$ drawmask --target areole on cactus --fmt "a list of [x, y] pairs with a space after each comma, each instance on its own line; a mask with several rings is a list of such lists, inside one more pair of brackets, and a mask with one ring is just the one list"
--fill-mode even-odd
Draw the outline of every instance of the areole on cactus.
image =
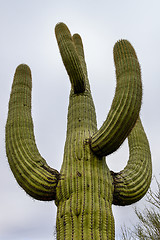
[[[142, 98], [142, 92], [141, 73], [139, 63], [135, 52], [131, 44], [126, 40], [121, 40], [116, 43], [114, 47], [114, 58], [117, 82], [114, 99], [107, 117], [105, 121], [99, 130], [97, 128], [95, 109], [91, 94], [81, 37], [77, 33], [72, 36], [67, 26], [63, 23], [58, 23], [55, 28], [55, 32], [61, 56], [71, 82], [71, 88], [68, 112], [67, 133], [64, 151], [64, 157], [60, 173], [57, 170], [50, 168], [38, 151], [35, 141], [31, 111], [31, 93], [32, 85], [31, 72], [28, 66], [23, 64], [18, 66], [15, 73], [10, 97], [9, 106], [8, 117], [6, 125], [6, 152], [11, 169], [19, 185], [31, 196], [36, 199], [46, 201], [54, 200], [57, 207], [57, 239], [85, 239], [106, 239], [110, 240], [115, 238], [114, 218], [112, 212], [112, 204], [120, 205], [122, 206], [134, 203], [142, 198], [148, 190], [150, 184], [152, 173], [151, 155], [148, 141], [139, 116]], [[110, 171], [106, 163], [105, 157], [118, 149], [127, 137], [129, 144], [129, 159], [125, 169], [117, 173]]]

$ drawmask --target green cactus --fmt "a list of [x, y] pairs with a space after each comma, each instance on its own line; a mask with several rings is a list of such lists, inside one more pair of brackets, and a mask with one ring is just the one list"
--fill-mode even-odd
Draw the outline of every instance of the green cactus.
[[[67, 27], [64, 23], [58, 23], [55, 28], [56, 36], [62, 59], [70, 79], [71, 85], [70, 99], [68, 111], [67, 133], [64, 154], [63, 162], [60, 173], [48, 166], [46, 162], [39, 153], [35, 141], [31, 111], [31, 91], [32, 85], [30, 68], [26, 65], [19, 65], [16, 70], [12, 87], [9, 104], [8, 118], [6, 125], [6, 152], [11, 169], [19, 185], [31, 196], [36, 199], [47, 201], [54, 200], [58, 209], [57, 214], [57, 239], [85, 239], [106, 239], [110, 240], [115, 238], [114, 220], [112, 212], [112, 204], [124, 206], [136, 202], [144, 196], [150, 184], [152, 172], [151, 156], [148, 141], [139, 116], [142, 98], [142, 92], [141, 73], [139, 63], [135, 52], [131, 44], [126, 40], [122, 40], [117, 42], [114, 47], [114, 59], [116, 71], [117, 83], [114, 98], [108, 115], [101, 128], [97, 130], [95, 109], [91, 94], [88, 78], [81, 37], [77, 34], [71, 35]], [[111, 172], [106, 164], [105, 157], [118, 149], [128, 136], [130, 156], [126, 167], [118, 173]]]

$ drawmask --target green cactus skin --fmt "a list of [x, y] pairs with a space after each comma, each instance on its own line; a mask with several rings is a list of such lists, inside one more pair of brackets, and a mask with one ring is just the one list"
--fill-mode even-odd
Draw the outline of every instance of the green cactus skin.
[[[56, 26], [57, 40], [62, 58], [68, 74], [70, 78], [71, 83], [74, 90], [74, 93], [81, 93], [85, 91], [85, 74], [83, 70], [83, 65], [81, 62], [78, 51], [81, 51], [81, 49], [76, 49], [76, 45], [80, 46], [79, 45], [79, 43], [75, 44], [74, 45], [74, 40], [72, 40], [72, 37], [69, 30], [66, 26], [65, 24], [57, 24]], [[81, 52], [80, 55], [82, 54]]]
[[[44, 159], [40, 156], [35, 143], [31, 113], [31, 75], [29, 67], [25, 65], [21, 65], [17, 67], [13, 82], [9, 105], [8, 117], [6, 127], [6, 151], [10, 166], [13, 173], [18, 182], [27, 193], [33, 197], [40, 200], [54, 200], [57, 207], [57, 239], [61, 240], [63, 239], [68, 240], [73, 239], [86, 240], [96, 239], [115, 240], [114, 220], [112, 212], [112, 204], [124, 206], [135, 202], [142, 198], [149, 188], [152, 174], [151, 154], [148, 141], [139, 116], [142, 98], [142, 88], [140, 68], [136, 54], [131, 44], [126, 40], [122, 40], [116, 43], [114, 49], [114, 58], [116, 70], [117, 84], [114, 98], [108, 115], [102, 127], [98, 130], [97, 126], [95, 109], [90, 89], [81, 37], [77, 33], [72, 36], [67, 26], [63, 23], [58, 23], [55, 28], [55, 32], [62, 59], [70, 79], [71, 87], [69, 106], [68, 111], [67, 132], [63, 162], [60, 173], [54, 169], [50, 168]], [[105, 157], [119, 148], [119, 147], [128, 136], [130, 156], [126, 167], [118, 173], [111, 172], [106, 163]]]
[[140, 68], [136, 54], [130, 43], [127, 41], [121, 41], [114, 45], [114, 60], [116, 68], [117, 84], [115, 94], [110, 111], [108, 115], [106, 120], [100, 129], [92, 136], [92, 140], [91, 145], [93, 151], [99, 155], [105, 156], [115, 151], [121, 145], [128, 135], [135, 124], [138, 117], [141, 105], [142, 94], [141, 75]]
[[113, 173], [114, 183], [114, 191], [113, 204], [122, 206], [131, 204], [141, 199], [141, 196], [146, 194], [148, 184], [151, 179], [152, 171], [150, 150], [148, 141], [142, 125], [140, 118], [139, 117], [136, 123], [136, 124], [131, 133], [128, 137], [129, 151], [129, 159], [127, 165], [124, 169], [124, 170], [118, 173]]
[[17, 67], [13, 82], [9, 105], [8, 117], [6, 127], [6, 151], [11, 169], [21, 187], [30, 195], [35, 199], [44, 200], [54, 200], [56, 192], [56, 187], [60, 174], [55, 170], [49, 167], [44, 159], [40, 155], [37, 148], [35, 143], [35, 139], [33, 131], [33, 124], [31, 114], [31, 90], [32, 86], [31, 77], [31, 73], [29, 67], [25, 65], [21, 65]]

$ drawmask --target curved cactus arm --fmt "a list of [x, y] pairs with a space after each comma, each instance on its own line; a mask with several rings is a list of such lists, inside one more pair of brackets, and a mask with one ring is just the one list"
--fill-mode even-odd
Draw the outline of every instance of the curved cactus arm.
[[22, 64], [17, 67], [15, 74], [10, 97], [9, 106], [8, 117], [6, 125], [6, 151], [9, 163], [12, 171], [17, 181], [22, 188], [31, 196], [36, 199], [45, 201], [54, 200], [56, 195], [56, 188], [60, 175], [57, 171], [48, 166], [45, 160], [43, 159], [38, 151], [35, 140], [33, 129], [33, 124], [31, 114], [31, 91], [32, 85], [31, 78], [31, 74], [30, 70], [28, 66]]
[[111, 153], [118, 149], [123, 142], [126, 138], [135, 124], [138, 117], [141, 105], [142, 95], [142, 90], [141, 75], [140, 66], [135, 52], [131, 44], [126, 40], [121, 40], [115, 44], [114, 49], [114, 60], [116, 69], [117, 87], [116, 85], [115, 95], [108, 115], [106, 120], [103, 124], [101, 128], [91, 137], [91, 148], [97, 155], [102, 156], [106, 156]]
[[151, 156], [149, 144], [140, 119], [139, 117], [138, 119], [135, 126], [128, 137], [129, 149], [129, 159], [127, 165], [123, 170], [118, 173], [115, 173], [111, 172], [113, 177], [114, 183], [114, 187], [113, 204], [118, 205], [128, 205], [133, 203], [139, 200], [144, 196], [148, 189], [150, 185], [152, 174], [152, 169]]
[[[81, 93], [85, 91], [85, 77], [86, 79], [85, 71], [84, 67], [79, 56], [79, 50], [82, 54], [82, 49], [81, 47], [77, 49], [73, 39], [69, 30], [67, 26], [63, 23], [58, 23], [55, 28], [55, 32], [61, 56], [67, 72], [69, 76], [72, 87], [74, 91], [74, 93]], [[80, 46], [79, 42], [78, 45]]]

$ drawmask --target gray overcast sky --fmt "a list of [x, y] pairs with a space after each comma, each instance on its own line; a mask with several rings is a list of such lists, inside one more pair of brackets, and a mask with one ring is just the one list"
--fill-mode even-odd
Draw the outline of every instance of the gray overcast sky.
[[[82, 36], [92, 93], [96, 108], [98, 124], [99, 128], [107, 116], [114, 95], [115, 85], [115, 72], [112, 53], [115, 42], [123, 38], [130, 40], [135, 49], [141, 65], [143, 85], [143, 103], [141, 111], [141, 118], [150, 143], [153, 162], [153, 172], [158, 178], [160, 171], [160, 126], [159, 122], [160, 116], [160, 68], [159, 64], [160, 48], [160, 17], [159, 13], [160, 5], [160, 0], [123, 0], [119, 1], [113, 0], [85, 0], [77, 1], [69, 0], [65, 1], [41, 0], [0, 0], [0, 29], [1, 33], [0, 42], [0, 79], [1, 83], [0, 92], [0, 114], [0, 187], [1, 191], [0, 204], [0, 240], [28, 239], [32, 240], [48, 240], [53, 239], [53, 233], [56, 221], [56, 209], [54, 202], [48, 203], [39, 202], [31, 199], [17, 184], [9, 168], [5, 154], [5, 124], [7, 116], [9, 96], [14, 73], [17, 66], [22, 63], [28, 64], [32, 70], [33, 86], [32, 111], [34, 123], [36, 140], [39, 150], [50, 166], [59, 170], [62, 163], [65, 138], [68, 101], [70, 83], [61, 59], [54, 34], [54, 28], [57, 22], [62, 21], [67, 24], [72, 34], [77, 32]], [[116, 231], [118, 235], [122, 223], [130, 224], [135, 222], [133, 205], [128, 207], [113, 207]], [[128, 147], [127, 140], [118, 151], [107, 158], [107, 163], [112, 170], [117, 171], [123, 169], [128, 158]], [[142, 207], [145, 202], [143, 198], [136, 206]]]

